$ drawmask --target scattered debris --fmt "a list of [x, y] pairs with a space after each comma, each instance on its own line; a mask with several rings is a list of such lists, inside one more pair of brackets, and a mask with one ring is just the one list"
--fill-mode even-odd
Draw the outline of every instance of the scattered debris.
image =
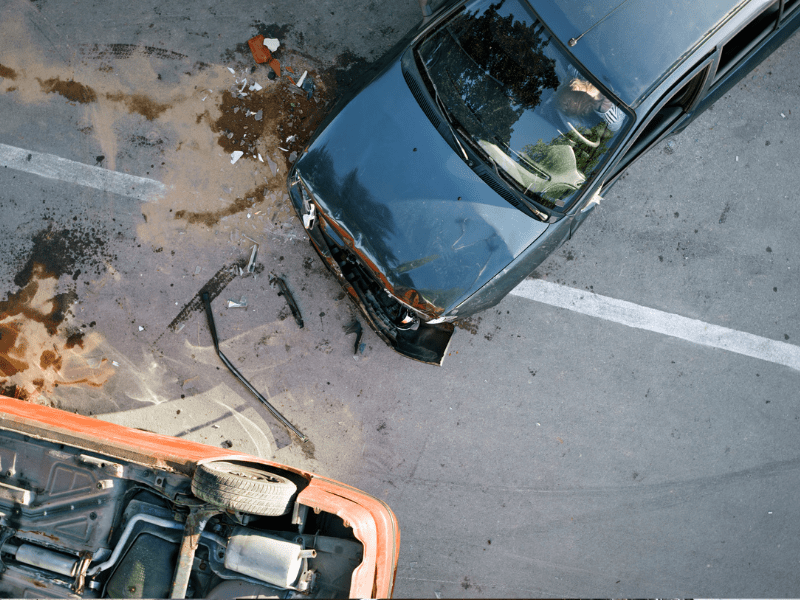
[[235, 70], [233, 68], [229, 67], [228, 66], [228, 70], [233, 74], [235, 74]]
[[[247, 273], [254, 273], [255, 269], [255, 263], [257, 255], [258, 247], [256, 243], [252, 248], [250, 258], [247, 267]], [[250, 216], [248, 212], [248, 219]]]
[[304, 71], [302, 75], [296, 84], [297, 87], [302, 88], [308, 73], [307, 71]]
[[138, 328], [140, 332], [143, 331], [144, 331], [144, 327], [143, 326], [139, 326]]
[[364, 346], [361, 342], [362, 337], [363, 333], [363, 329], [361, 324], [357, 319], [351, 323], [343, 328], [345, 333], [348, 334], [355, 333], [356, 335], [353, 354], [356, 356], [360, 353], [363, 353]]
[[207, 292], [203, 292], [202, 296], [209, 327], [216, 352], [219, 357], [226, 366], [248, 389], [269, 411], [276, 419], [299, 438], [301, 442], [305, 442], [309, 439], [295, 427], [256, 390], [239, 372], [221, 351], [219, 347], [219, 342], [212, 312], [210, 297]]
[[236, 300], [228, 299], [228, 308], [247, 308], [247, 301], [245, 296], [242, 296], [240, 300]]
[[263, 45], [267, 47], [270, 52], [275, 52], [279, 48], [280, 44], [279, 40], [275, 38], [265, 38], [263, 41]]
[[241, 151], [235, 151], [231, 153], [231, 164], [235, 164], [244, 153]]
[[224, 440], [220, 445], [222, 448], [229, 449], [233, 447], [233, 442], [230, 440]]
[[270, 284], [277, 285], [279, 289], [278, 296], [283, 295], [289, 306], [295, 320], [299, 328], [303, 329], [304, 323], [299, 308], [296, 303], [294, 298], [283, 279], [273, 274], [270, 279]]

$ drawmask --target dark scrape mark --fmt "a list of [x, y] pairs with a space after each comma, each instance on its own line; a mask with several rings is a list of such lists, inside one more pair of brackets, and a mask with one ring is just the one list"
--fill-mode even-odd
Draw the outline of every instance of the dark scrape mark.
[[730, 210], [730, 205], [731, 204], [727, 203], [726, 204], [719, 219], [719, 223], [722, 224], [727, 220], [727, 216]]
[[236, 198], [231, 205], [217, 211], [199, 212], [193, 212], [185, 210], [180, 210], [175, 212], [174, 219], [183, 219], [187, 221], [191, 224], [202, 224], [212, 228], [223, 218], [243, 211], [254, 206], [259, 203], [263, 202], [265, 193], [270, 187], [265, 184], [248, 193], [244, 198]]
[[478, 333], [479, 325], [482, 319], [479, 315], [478, 317], [468, 317], [456, 320], [455, 325], [460, 328], [468, 331], [474, 335]]
[[472, 585], [468, 577], [465, 576], [463, 581], [461, 584], [462, 588], [467, 589], [468, 589], [473, 586]]
[[154, 120], [164, 112], [172, 107], [171, 105], [158, 103], [147, 97], [141, 94], [128, 95], [120, 93], [114, 94], [106, 94], [106, 96], [111, 101], [124, 103], [127, 107], [130, 114], [136, 113], [142, 115], [148, 120]]
[[766, 252], [768, 253], [772, 253], [772, 248], [769, 246], [766, 247]]
[[335, 67], [327, 74], [326, 85], [338, 96], [343, 93], [362, 77], [367, 75], [370, 71], [374, 64], [374, 61], [369, 61], [349, 51], [346, 51], [338, 56], [335, 63]]
[[89, 103], [96, 102], [97, 98], [97, 94], [93, 89], [78, 82], [72, 81], [63, 81], [59, 78], [52, 78], [44, 81], [38, 80], [43, 91], [47, 93], [57, 93], [71, 101], [81, 103]]
[[315, 447], [312, 442], [307, 440], [301, 444], [300, 448], [304, 455], [308, 459], [315, 459]]
[[132, 44], [93, 44], [78, 46], [86, 56], [93, 58], [120, 58], [125, 59], [130, 57], [137, 52], [160, 59], [167, 60], [178, 60], [187, 59], [186, 55], [165, 49], [147, 46], [140, 46]]
[[33, 246], [27, 261], [14, 277], [14, 283], [20, 288], [25, 287], [32, 279], [33, 270], [36, 265], [41, 265], [44, 276], [60, 277], [74, 274], [78, 263], [95, 266], [95, 273], [99, 275], [105, 267], [105, 263], [112, 258], [108, 250], [106, 240], [102, 238], [94, 227], [76, 227], [72, 229], [57, 229], [52, 226], [35, 234], [32, 238]]
[[77, 346], [83, 349], [83, 343], [84, 333], [78, 330], [69, 334], [66, 341], [65, 346], [66, 349], [71, 349]]
[[[178, 314], [167, 327], [167, 330], [177, 332], [180, 325], [184, 324], [195, 312], [205, 311], [202, 296], [204, 293], [208, 293], [212, 302], [238, 274], [238, 267], [245, 268], [248, 260], [243, 259], [231, 265], [225, 266], [218, 270], [214, 276], [206, 282], [189, 302], [185, 304]], [[156, 342], [163, 336], [163, 332], [157, 339]]]
[[16, 80], [18, 76], [17, 72], [10, 68], [0, 64], [0, 77], [5, 78], [12, 80]]

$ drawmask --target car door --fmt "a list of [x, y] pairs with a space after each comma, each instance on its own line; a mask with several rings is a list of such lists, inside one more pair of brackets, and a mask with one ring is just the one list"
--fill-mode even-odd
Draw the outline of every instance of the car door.
[[634, 134], [634, 139], [605, 178], [605, 187], [612, 185], [628, 166], [681, 125], [684, 119], [690, 118], [703, 90], [713, 63], [714, 54], [705, 57], [663, 96], [639, 127], [638, 133]]
[[[774, 0], [770, 2], [753, 2], [758, 7], [751, 13], [732, 20], [736, 26], [717, 46], [716, 58], [712, 75], [709, 82], [709, 89], [695, 109], [693, 117], [701, 113], [726, 93], [748, 73], [781, 44], [800, 25], [800, 14], [796, 11], [800, 4], [797, 0]], [[683, 129], [692, 119], [688, 119], [677, 130]]]

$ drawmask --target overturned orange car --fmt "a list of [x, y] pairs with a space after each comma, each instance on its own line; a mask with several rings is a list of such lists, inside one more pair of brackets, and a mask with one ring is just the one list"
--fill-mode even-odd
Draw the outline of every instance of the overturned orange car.
[[0, 396], [0, 595], [5, 597], [122, 598], [270, 598], [390, 597], [393, 591], [400, 535], [395, 516], [385, 503], [355, 488], [301, 470], [206, 445], [132, 429], [51, 408]]

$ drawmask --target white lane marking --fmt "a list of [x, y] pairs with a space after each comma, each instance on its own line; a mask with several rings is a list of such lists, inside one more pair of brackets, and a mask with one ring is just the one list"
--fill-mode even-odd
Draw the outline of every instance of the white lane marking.
[[155, 200], [166, 192], [166, 187], [159, 181], [135, 176], [77, 162], [49, 154], [36, 152], [3, 144], [0, 144], [0, 167], [6, 167], [48, 178], [68, 182], [133, 198], [146, 202]]
[[800, 370], [800, 347], [751, 334], [734, 330], [585, 291], [575, 289], [541, 280], [525, 280], [513, 290], [510, 294], [636, 328], [652, 331], [698, 344], [721, 349]]

